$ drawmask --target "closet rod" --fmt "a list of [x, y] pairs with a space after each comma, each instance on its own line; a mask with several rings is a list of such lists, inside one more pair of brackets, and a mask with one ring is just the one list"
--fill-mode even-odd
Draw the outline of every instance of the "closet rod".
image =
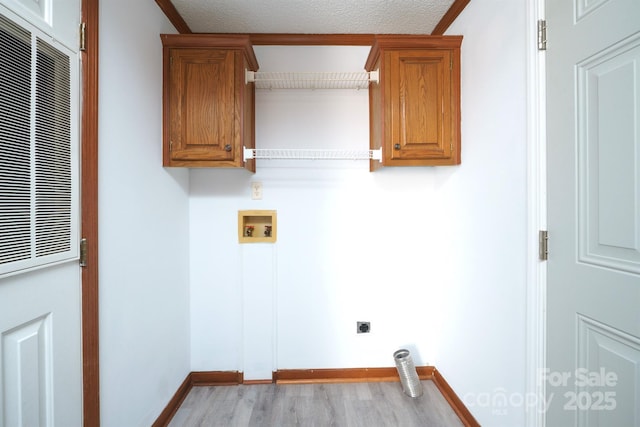
[[275, 159], [310, 160], [382, 160], [382, 149], [370, 150], [339, 150], [317, 149], [255, 149], [244, 147], [244, 160], [255, 159]]

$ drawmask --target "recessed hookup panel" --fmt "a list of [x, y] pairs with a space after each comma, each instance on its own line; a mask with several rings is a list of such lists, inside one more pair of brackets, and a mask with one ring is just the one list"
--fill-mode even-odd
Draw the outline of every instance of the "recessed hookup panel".
[[277, 238], [277, 214], [275, 210], [243, 210], [238, 212], [238, 233], [239, 243], [275, 243]]

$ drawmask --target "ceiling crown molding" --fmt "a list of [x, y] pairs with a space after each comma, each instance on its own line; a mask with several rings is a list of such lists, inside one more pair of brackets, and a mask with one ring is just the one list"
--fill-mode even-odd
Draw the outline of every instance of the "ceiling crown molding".
[[[301, 44], [326, 44], [330, 45], [337, 44], [341, 45], [346, 43], [350, 38], [357, 45], [363, 44], [363, 41], [373, 39], [371, 34], [334, 35], [312, 34], [253, 34], [252, 39], [259, 42], [257, 44], [270, 44], [272, 40], [276, 40], [280, 44], [288, 44], [292, 45]], [[443, 35], [444, 33], [455, 20], [468, 4], [471, 0], [455, 0], [433, 30], [431, 35]], [[156, 2], [161, 9], [180, 34], [191, 34], [193, 33], [189, 26], [174, 6], [171, 0], [156, 0]]]
[[443, 35], [444, 33], [455, 20], [458, 16], [464, 9], [471, 0], [455, 0], [454, 2], [436, 26], [430, 35]]
[[191, 34], [192, 32], [189, 26], [184, 20], [171, 1], [172, 0], [156, 0], [156, 2], [166, 16], [180, 34]]

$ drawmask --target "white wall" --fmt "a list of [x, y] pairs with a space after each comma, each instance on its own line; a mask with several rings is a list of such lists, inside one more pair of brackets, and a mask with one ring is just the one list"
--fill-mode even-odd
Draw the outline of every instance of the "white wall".
[[473, 0], [449, 29], [449, 34], [464, 34], [462, 65], [463, 120], [462, 125], [463, 167], [458, 178], [462, 186], [455, 214], [462, 226], [456, 230], [455, 239], [462, 243], [463, 259], [460, 265], [461, 297], [451, 315], [458, 320], [449, 333], [447, 351], [436, 365], [483, 426], [507, 426], [524, 425], [524, 405], [501, 406], [486, 404], [487, 395], [493, 400], [503, 394], [517, 404], [524, 395], [525, 362], [526, 264], [526, 207], [527, 203], [526, 182], [527, 161], [526, 132], [526, 2], [514, 2], [510, 0]]
[[[371, 174], [365, 161], [336, 163], [260, 161], [256, 175], [236, 170], [195, 170], [191, 172], [190, 214], [192, 370], [243, 370], [246, 364], [243, 347], [253, 333], [245, 324], [272, 323], [274, 348], [263, 347], [263, 358], [273, 361], [273, 369], [393, 366], [392, 352], [401, 347], [411, 348], [416, 364], [436, 366], [483, 426], [524, 425], [524, 407], [492, 407], [483, 400], [489, 394], [524, 395], [526, 246], [526, 112], [524, 3], [507, 0], [473, 0], [448, 32], [465, 35], [462, 52], [462, 165], [455, 167], [415, 168], [387, 168]], [[257, 147], [336, 146], [366, 147], [368, 143], [367, 92], [275, 92], [257, 93]], [[237, 242], [237, 211], [241, 209], [276, 209], [278, 213], [278, 241], [265, 256], [273, 257], [275, 273], [267, 283], [274, 298], [263, 300], [263, 309], [246, 309], [247, 276], [255, 253]], [[340, 70], [362, 70], [367, 50], [335, 48], [322, 51], [296, 47], [255, 47], [262, 71], [295, 70], [316, 60]], [[263, 182], [264, 200], [250, 200], [250, 181]], [[372, 321], [371, 334], [356, 335], [356, 320]]]
[[100, 17], [99, 215], [100, 251], [100, 342], [101, 420], [104, 427], [148, 426], [156, 419], [189, 372], [188, 227], [188, 171], [161, 168], [161, 145], [162, 65], [160, 32], [176, 32], [154, 2], [142, 1], [111, 0], [101, 2]]

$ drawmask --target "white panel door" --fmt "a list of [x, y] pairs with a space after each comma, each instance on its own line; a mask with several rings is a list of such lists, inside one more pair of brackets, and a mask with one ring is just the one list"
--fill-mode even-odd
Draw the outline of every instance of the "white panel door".
[[[79, 198], [78, 194], [79, 148], [78, 144], [79, 64], [77, 47], [70, 50], [60, 39], [70, 43], [70, 28], [75, 33], [78, 27], [80, 3], [74, 0], [54, 3], [50, 0], [0, 0], [0, 390], [0, 427], [82, 426], [81, 276], [78, 261]], [[60, 9], [66, 10], [69, 19], [54, 22], [53, 16], [61, 17]]]
[[550, 405], [547, 414], [547, 426], [640, 426], [640, 0], [546, 0], [548, 38], [547, 63], [547, 139], [549, 259], [548, 264], [547, 343], [546, 398]]
[[82, 374], [80, 308], [80, 282], [77, 261], [5, 278], [0, 281], [0, 427], [82, 426]]

